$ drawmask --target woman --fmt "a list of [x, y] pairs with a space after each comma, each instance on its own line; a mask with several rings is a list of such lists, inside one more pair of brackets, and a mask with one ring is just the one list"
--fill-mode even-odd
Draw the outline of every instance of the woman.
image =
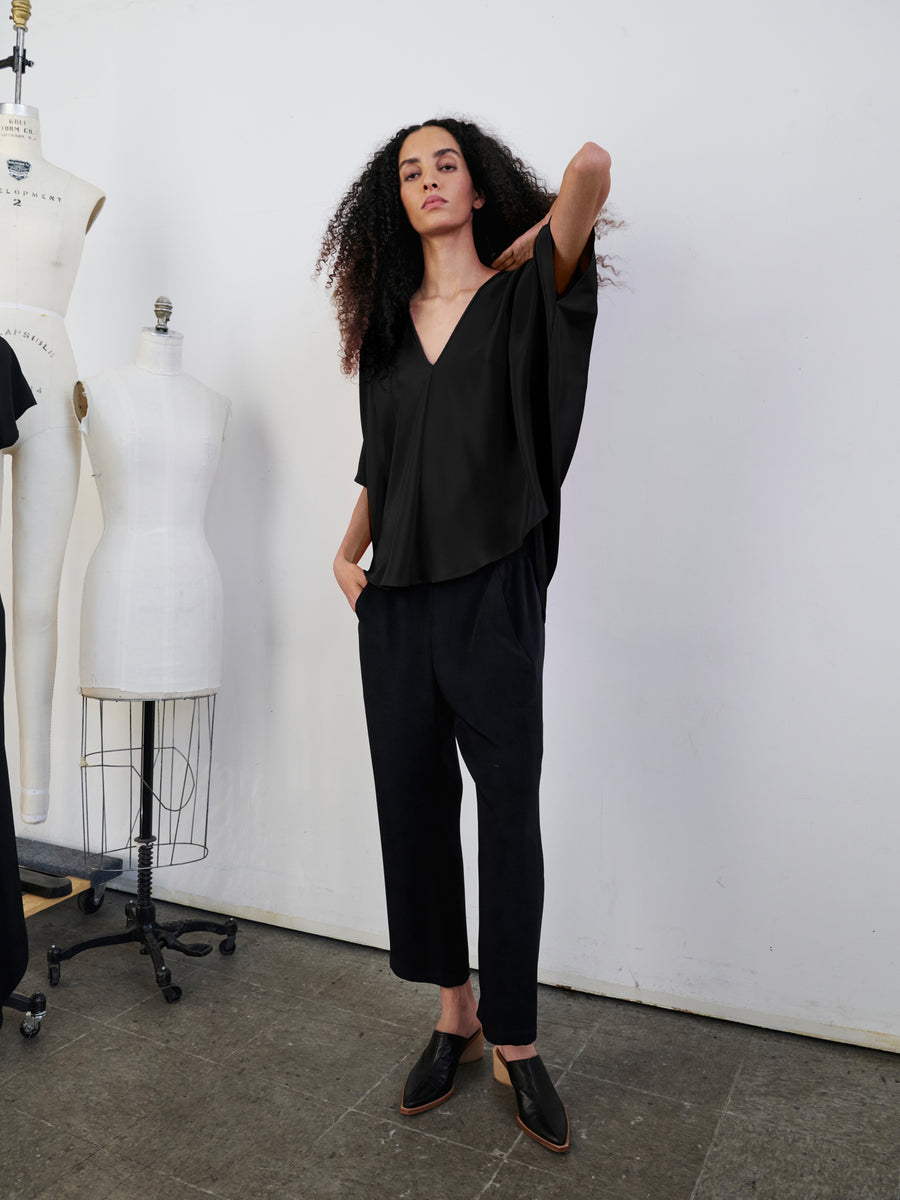
[[[345, 372], [359, 371], [363, 445], [357, 480], [363, 487], [333, 565], [337, 581], [359, 619], [360, 656], [385, 870], [392, 968], [401, 977], [440, 985], [441, 1014], [431, 1040], [405, 1083], [400, 1112], [411, 1116], [448, 1100], [458, 1064], [481, 1059], [484, 1035], [494, 1043], [494, 1076], [515, 1088], [520, 1128], [556, 1153], [569, 1149], [568, 1116], [535, 1049], [537, 964], [543, 891], [538, 795], [542, 750], [541, 680], [546, 589], [557, 558], [559, 489], [574, 449], [583, 407], [597, 288], [592, 232], [609, 190], [609, 155], [589, 142], [573, 158], [554, 197], [508, 149], [471, 123], [444, 118], [401, 130], [377, 152], [343, 199], [326, 232], [318, 267], [327, 265], [341, 329]], [[457, 745], [476, 784], [479, 828], [479, 1004], [469, 978], [459, 819], [461, 787]], [[374, 557], [367, 573], [357, 565], [371, 541]]]

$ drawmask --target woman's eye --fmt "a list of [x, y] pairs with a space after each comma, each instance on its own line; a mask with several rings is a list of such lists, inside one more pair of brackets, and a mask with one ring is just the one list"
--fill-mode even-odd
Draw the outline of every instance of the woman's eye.
[[452, 162], [448, 162], [440, 165], [438, 169], [442, 171], [452, 171], [456, 169], [456, 165]]
[[413, 171], [404, 176], [404, 181], [409, 181], [414, 179], [418, 177], [419, 172]]

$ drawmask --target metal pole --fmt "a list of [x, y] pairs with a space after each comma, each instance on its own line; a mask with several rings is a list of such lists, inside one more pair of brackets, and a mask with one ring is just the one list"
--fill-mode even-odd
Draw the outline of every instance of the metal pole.
[[27, 23], [31, 13], [31, 5], [30, 0], [11, 0], [12, 18], [16, 31], [16, 43], [14, 51], [15, 89], [15, 103], [21, 103], [22, 75], [25, 69], [26, 61], [24, 36], [27, 31]]
[[155, 702], [144, 700], [142, 704], [142, 739], [140, 829], [140, 839], [153, 840], [152, 824], [153, 820], [153, 794], [155, 715]]

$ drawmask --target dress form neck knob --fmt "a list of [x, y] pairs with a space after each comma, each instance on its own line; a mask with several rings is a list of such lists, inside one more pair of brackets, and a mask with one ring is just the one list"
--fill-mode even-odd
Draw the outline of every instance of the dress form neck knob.
[[167, 297], [162, 295], [157, 298], [154, 307], [154, 311], [157, 319], [156, 330], [159, 333], [164, 334], [168, 333], [168, 323], [173, 311], [173, 306], [172, 301]]
[[30, 0], [12, 0], [12, 14], [11, 18], [15, 27], [27, 32], [27, 22], [31, 14], [31, 5]]

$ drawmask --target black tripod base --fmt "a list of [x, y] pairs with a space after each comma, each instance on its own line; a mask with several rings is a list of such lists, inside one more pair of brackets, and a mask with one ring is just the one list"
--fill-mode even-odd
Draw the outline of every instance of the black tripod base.
[[181, 936], [186, 933], [207, 932], [223, 937], [218, 947], [220, 953], [226, 955], [234, 954], [236, 946], [237, 923], [232, 917], [220, 922], [205, 920], [187, 920], [170, 923], [156, 922], [155, 905], [151, 902], [142, 903], [130, 900], [125, 905], [125, 917], [129, 928], [123, 933], [97, 937], [75, 944], [67, 949], [51, 946], [47, 954], [49, 984], [54, 987], [60, 983], [60, 963], [76, 956], [84, 951], [100, 947], [138, 942], [141, 953], [151, 958], [157, 984], [168, 1003], [178, 1002], [182, 994], [181, 988], [171, 982], [171, 972], [163, 957], [163, 949], [174, 950], [190, 957], [201, 957], [210, 953], [214, 947], [208, 943], [181, 942]]

